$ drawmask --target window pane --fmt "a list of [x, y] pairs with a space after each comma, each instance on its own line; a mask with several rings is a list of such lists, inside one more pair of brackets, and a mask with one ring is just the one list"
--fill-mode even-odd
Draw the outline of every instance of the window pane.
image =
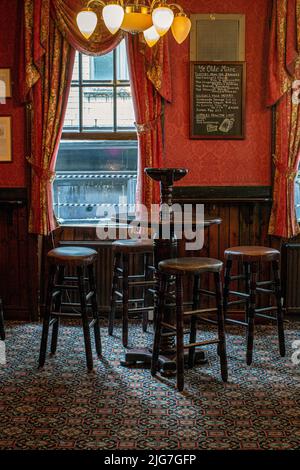
[[116, 59], [117, 79], [119, 81], [128, 81], [129, 83], [129, 77], [127, 60], [126, 49], [125, 41], [123, 40], [117, 48], [116, 51]]
[[110, 53], [102, 56], [94, 57], [83, 55], [82, 56], [83, 81], [95, 80], [102, 81], [113, 81], [113, 52]]
[[107, 131], [113, 130], [113, 87], [83, 87], [83, 129], [92, 131], [99, 130]]
[[68, 102], [65, 118], [64, 123], [64, 130], [71, 131], [79, 131], [79, 88], [77, 87], [71, 87]]
[[134, 129], [134, 113], [132, 99], [130, 86], [123, 87], [117, 87], [117, 127], [122, 130], [127, 129]]
[[68, 224], [96, 223], [100, 220], [106, 220], [105, 211], [120, 202], [119, 198], [126, 195], [128, 204], [134, 204], [136, 187], [137, 159], [137, 141], [61, 141], [56, 166], [56, 178], [54, 182], [54, 204], [55, 214], [61, 223]]

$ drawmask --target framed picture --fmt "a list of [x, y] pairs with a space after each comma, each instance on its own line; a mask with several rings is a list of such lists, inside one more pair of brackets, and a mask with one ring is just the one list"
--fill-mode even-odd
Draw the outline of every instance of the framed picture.
[[0, 116], [0, 163], [7, 162], [12, 162], [12, 121], [11, 116]]
[[246, 67], [245, 62], [236, 61], [232, 62], [210, 62], [199, 61], [191, 63], [190, 90], [190, 139], [245, 139], [245, 101], [246, 79]]
[[11, 74], [11, 72], [10, 68], [0, 68], [0, 103], [1, 105], [1, 100], [3, 100], [6, 98], [11, 98], [12, 96]]

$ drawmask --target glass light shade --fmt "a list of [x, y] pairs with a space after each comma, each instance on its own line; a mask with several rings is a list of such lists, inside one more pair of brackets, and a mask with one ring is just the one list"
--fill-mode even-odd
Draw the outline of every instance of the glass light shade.
[[178, 44], [181, 44], [187, 37], [190, 31], [191, 27], [191, 22], [189, 18], [187, 16], [183, 15], [181, 16], [179, 15], [175, 17], [171, 27], [173, 35]]
[[76, 19], [77, 24], [80, 31], [83, 36], [88, 40], [93, 33], [97, 25], [97, 16], [95, 12], [88, 8], [86, 8], [79, 12]]
[[125, 13], [123, 22], [121, 26], [121, 29], [127, 32], [133, 33], [137, 33], [142, 32], [146, 30], [152, 26], [152, 18], [148, 7], [144, 5], [139, 5], [131, 4], [125, 6]]
[[143, 32], [145, 40], [149, 47], [153, 47], [157, 42], [160, 39], [160, 35], [159, 34], [156, 30], [154, 26], [152, 26]]
[[106, 26], [111, 33], [114, 34], [119, 30], [124, 18], [124, 11], [121, 5], [115, 4], [109, 4], [105, 6], [104, 7], [102, 11], [103, 19]]
[[152, 13], [152, 17], [153, 23], [158, 33], [162, 36], [167, 33], [167, 32], [171, 26], [174, 18], [174, 14], [172, 10], [170, 8], [161, 6], [154, 9]]

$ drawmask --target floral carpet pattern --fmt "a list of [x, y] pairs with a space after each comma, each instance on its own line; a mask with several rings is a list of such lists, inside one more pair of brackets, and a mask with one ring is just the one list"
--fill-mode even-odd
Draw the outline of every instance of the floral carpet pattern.
[[[152, 379], [149, 369], [121, 367], [120, 362], [124, 352], [120, 339], [121, 330], [117, 325], [115, 337], [108, 337], [106, 327], [102, 327], [103, 359], [95, 358], [95, 371], [91, 374], [86, 372], [82, 330], [77, 323], [63, 325], [60, 330], [57, 356], [47, 358], [44, 370], [38, 370], [37, 363], [41, 333], [41, 324], [8, 322], [6, 343], [7, 365], [0, 365], [0, 449], [47, 450], [76, 449], [81, 450], [150, 449], [166, 449], [170, 450], [187, 449], [283, 450], [300, 448], [300, 365], [294, 365], [291, 360], [292, 342], [300, 338], [300, 322], [286, 322], [287, 357], [281, 358], [278, 353], [276, 330], [273, 326], [256, 326], [254, 362], [249, 368], [245, 363], [245, 347], [244, 330], [234, 327], [227, 330], [229, 369], [229, 381], [225, 384], [221, 382], [218, 357], [214, 345], [208, 348], [208, 363], [185, 372], [185, 393], [176, 392], [174, 379]], [[151, 343], [153, 336], [149, 333], [143, 334], [139, 324], [133, 323], [130, 329], [131, 342], [140, 347]], [[201, 338], [210, 336], [213, 332], [205, 327], [201, 334]]]

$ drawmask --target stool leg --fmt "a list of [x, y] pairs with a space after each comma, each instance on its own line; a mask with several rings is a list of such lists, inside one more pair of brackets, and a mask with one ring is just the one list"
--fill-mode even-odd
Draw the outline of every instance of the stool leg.
[[281, 291], [280, 280], [279, 267], [279, 263], [278, 261], [274, 261], [273, 260], [272, 265], [274, 276], [275, 288], [275, 292], [277, 307], [277, 324], [278, 330], [279, 348], [280, 354], [283, 358], [285, 355], [285, 341], [284, 334], [283, 315], [281, 299]]
[[94, 293], [93, 294], [91, 298], [93, 318], [94, 320], [94, 332], [96, 351], [99, 358], [102, 354], [101, 338], [99, 317], [97, 297], [97, 292], [94, 273], [94, 267], [92, 264], [88, 266], [88, 274], [90, 290]]
[[109, 315], [109, 319], [108, 334], [113, 336], [114, 321], [115, 317], [116, 303], [115, 292], [117, 288], [118, 282], [118, 271], [117, 269], [120, 265], [120, 261], [121, 257], [120, 253], [115, 253], [114, 257], [113, 268], [112, 293], [111, 291], [111, 307]]
[[[244, 268], [245, 282], [245, 291], [248, 295], [250, 292], [250, 275], [249, 270], [250, 266], [248, 262], [244, 262], [243, 264]], [[249, 299], [246, 300], [245, 320], [247, 322], [248, 322], [249, 310]]]
[[127, 254], [123, 254], [123, 281], [122, 285], [123, 295], [123, 311], [122, 320], [123, 324], [122, 329], [122, 338], [123, 346], [126, 347], [128, 346], [128, 312], [129, 290], [129, 285], [128, 281], [129, 271], [129, 257]]
[[93, 368], [93, 362], [91, 344], [90, 335], [89, 324], [86, 305], [86, 298], [84, 282], [84, 276], [83, 269], [80, 265], [77, 269], [78, 284], [81, 308], [81, 313], [83, 330], [86, 356], [87, 367], [90, 372]]
[[152, 354], [151, 368], [151, 372], [152, 376], [155, 376], [158, 369], [158, 361], [160, 349], [161, 333], [161, 325], [163, 314], [164, 301], [166, 290], [166, 277], [162, 274], [158, 274], [158, 281], [159, 285], [157, 309], [154, 321], [154, 340]]
[[226, 349], [226, 344], [224, 324], [224, 320], [222, 308], [222, 296], [221, 277], [219, 271], [214, 274], [215, 287], [216, 297], [217, 315], [218, 325], [218, 337], [219, 341], [218, 346], [218, 353], [220, 358], [221, 374], [222, 379], [225, 383], [228, 378], [227, 358]]
[[4, 341], [5, 339], [4, 319], [3, 312], [3, 306], [1, 298], [0, 300], [0, 339]]
[[[58, 316], [53, 324], [52, 333], [51, 346], [50, 351], [51, 349], [51, 353], [53, 356], [56, 352], [59, 327], [59, 323], [60, 321]], [[62, 299], [62, 291], [60, 291], [58, 295], [56, 297], [54, 301], [54, 311], [56, 312], [60, 312]], [[64, 266], [59, 266], [59, 269], [57, 279], [57, 284], [62, 285], [64, 281]]]
[[230, 285], [231, 279], [230, 275], [232, 266], [232, 260], [227, 259], [229, 260], [226, 261], [225, 270], [224, 284], [223, 301], [223, 313], [225, 320], [226, 318], [227, 311]]
[[[200, 276], [195, 274], [194, 278], [193, 293], [193, 310], [195, 310], [199, 308], [199, 294], [200, 280]], [[191, 343], [195, 343], [196, 339], [197, 329], [197, 316], [192, 314], [191, 318], [190, 335], [189, 342]], [[188, 367], [191, 368], [194, 366], [195, 358], [195, 347], [191, 347], [193, 348], [189, 348], [188, 359]]]
[[39, 359], [39, 367], [43, 367], [45, 363], [47, 344], [51, 314], [52, 302], [52, 295], [53, 293], [55, 276], [57, 268], [55, 265], [51, 265], [49, 271], [48, 285], [47, 289], [46, 306], [44, 316], [41, 341]]
[[255, 311], [256, 305], [256, 294], [257, 272], [257, 263], [253, 262], [250, 266], [250, 296], [248, 316], [247, 339], [247, 348], [246, 359], [247, 365], [251, 365], [252, 361], [253, 352], [254, 330]]
[[[151, 272], [149, 268], [150, 262], [150, 256], [147, 252], [144, 257], [144, 270], [144, 275], [145, 281], [149, 281], [151, 278]], [[149, 292], [148, 287], [143, 288], [144, 300], [144, 307], [146, 307], [150, 305]], [[142, 325], [143, 327], [143, 332], [147, 332], [148, 322], [148, 312], [144, 310], [143, 315]]]
[[177, 378], [177, 387], [180, 392], [184, 389], [184, 337], [183, 306], [183, 280], [181, 275], [176, 275], [176, 322], [177, 336], [176, 352]]

